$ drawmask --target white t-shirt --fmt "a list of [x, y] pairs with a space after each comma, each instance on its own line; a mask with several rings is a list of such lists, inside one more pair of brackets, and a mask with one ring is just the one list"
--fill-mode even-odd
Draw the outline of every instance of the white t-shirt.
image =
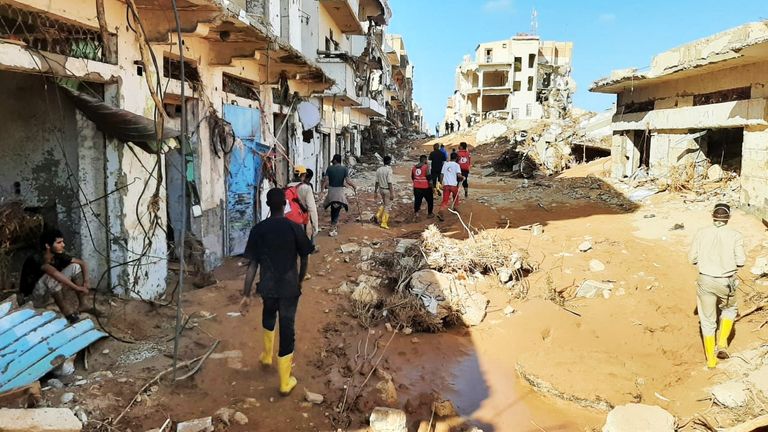
[[461, 169], [458, 163], [451, 161], [445, 163], [442, 168], [441, 174], [443, 175], [443, 186], [457, 186], [458, 182], [457, 175], [461, 173]]

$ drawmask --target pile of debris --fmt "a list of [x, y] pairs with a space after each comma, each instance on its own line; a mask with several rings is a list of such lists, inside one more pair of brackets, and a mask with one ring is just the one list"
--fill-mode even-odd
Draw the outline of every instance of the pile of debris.
[[11, 274], [10, 265], [12, 253], [24, 247], [35, 245], [43, 228], [43, 220], [41, 216], [27, 213], [24, 209], [23, 203], [19, 201], [8, 201], [0, 203], [0, 291], [11, 290], [13, 282], [18, 278]]
[[[457, 324], [471, 326], [479, 325], [485, 317], [488, 300], [479, 288], [486, 281], [486, 276], [491, 276], [491, 280], [499, 280], [506, 288], [514, 290], [521, 298], [528, 294], [525, 277], [536, 269], [528, 261], [527, 253], [519, 249], [510, 241], [500, 238], [491, 231], [473, 232], [467, 240], [457, 240], [445, 236], [432, 224], [422, 234], [421, 239], [400, 239], [394, 253], [389, 254], [377, 253], [378, 267], [389, 270], [381, 273], [389, 276], [380, 278], [361, 274], [355, 287], [345, 283], [341, 289], [350, 295], [352, 302], [352, 313], [366, 328], [384, 321], [409, 331], [437, 332]], [[399, 269], [396, 273], [390, 269]]]

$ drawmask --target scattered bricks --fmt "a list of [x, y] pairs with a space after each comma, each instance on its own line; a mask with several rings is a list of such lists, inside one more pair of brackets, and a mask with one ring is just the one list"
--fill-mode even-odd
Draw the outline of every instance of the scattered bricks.
[[377, 407], [373, 411], [370, 417], [370, 428], [371, 432], [407, 432], [407, 420], [406, 415], [403, 411], [396, 409]]

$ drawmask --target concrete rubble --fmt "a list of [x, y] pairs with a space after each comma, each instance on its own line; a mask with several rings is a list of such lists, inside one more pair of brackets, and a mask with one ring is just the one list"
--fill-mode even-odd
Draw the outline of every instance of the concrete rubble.
[[178, 423], [177, 425], [176, 432], [213, 432], [214, 428], [212, 420], [212, 417], [206, 417], [204, 418], [200, 418]]
[[606, 292], [610, 293], [614, 288], [614, 284], [609, 282], [601, 282], [593, 280], [585, 280], [579, 287], [576, 292], [576, 297], [587, 298], [593, 298], [602, 296], [604, 297], [606, 296]]
[[676, 419], [667, 411], [657, 406], [653, 406], [642, 404], [628, 404], [626, 405], [618, 406], [609, 412], [605, 424], [602, 429], [602, 432], [674, 432], [676, 429]]
[[421, 298], [429, 312], [441, 318], [445, 318], [454, 313], [458, 313], [465, 325], [470, 326], [479, 325], [485, 317], [489, 300], [482, 294], [468, 288], [464, 281], [459, 281], [452, 275], [425, 268], [413, 274], [411, 280], [411, 292]]
[[717, 385], [711, 388], [711, 393], [717, 403], [728, 408], [735, 408], [743, 406], [748, 402], [749, 398], [746, 385], [742, 380], [733, 380]]
[[406, 414], [402, 411], [397, 409], [378, 407], [373, 410], [370, 416], [370, 428], [371, 432], [407, 432], [407, 419]]
[[61, 408], [15, 409], [8, 409], [0, 408], [0, 431], [9, 432], [78, 432], [82, 430], [82, 425], [71, 409]]

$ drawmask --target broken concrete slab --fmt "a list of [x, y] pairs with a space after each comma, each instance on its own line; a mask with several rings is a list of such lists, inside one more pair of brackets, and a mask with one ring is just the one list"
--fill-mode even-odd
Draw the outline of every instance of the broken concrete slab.
[[405, 412], [397, 409], [378, 407], [373, 410], [370, 416], [369, 422], [371, 432], [407, 432], [407, 418]]
[[309, 391], [305, 389], [305, 400], [310, 403], [315, 404], [322, 404], [324, 400], [324, 396], [320, 394], [312, 392]]
[[82, 430], [82, 425], [80, 421], [70, 409], [62, 408], [42, 408], [38, 409], [0, 409], [0, 431], [9, 432], [78, 432]]
[[594, 298], [598, 296], [605, 296], [605, 292], [610, 292], [614, 287], [613, 283], [607, 282], [601, 282], [593, 280], [585, 280], [579, 287], [576, 292], [576, 297], [587, 298]]
[[187, 421], [177, 424], [176, 432], [213, 432], [214, 428], [212, 422], [212, 417], [204, 417], [206, 418], [201, 418]]
[[341, 252], [345, 254], [353, 253], [359, 251], [360, 249], [359, 245], [358, 245], [354, 243], [347, 243], [340, 246]]
[[360, 283], [354, 290], [351, 296], [352, 300], [363, 303], [368, 304], [373, 304], [379, 301], [379, 293], [366, 283]]
[[235, 412], [234, 416], [233, 414], [233, 419], [235, 423], [239, 425], [243, 425], [247, 424], [249, 420], [247, 416], [241, 412]]
[[653, 406], [642, 404], [629, 404], [616, 407], [610, 411], [607, 417], [606, 422], [602, 429], [602, 432], [674, 432], [676, 429], [676, 421], [675, 417], [665, 410], [657, 406]]
[[373, 249], [369, 247], [362, 247], [360, 250], [360, 256], [362, 261], [366, 261], [370, 259], [372, 257], [373, 253]]
[[718, 385], [711, 388], [711, 393], [717, 402], [725, 407], [732, 408], [743, 406], [747, 403], [748, 399], [747, 389], [745, 383], [740, 380], [733, 380]]
[[411, 278], [411, 292], [421, 298], [427, 310], [442, 319], [454, 312], [458, 313], [466, 326], [475, 326], [480, 324], [485, 317], [489, 300], [482, 294], [458, 280], [452, 275], [438, 272], [430, 269], [425, 269], [414, 273]]

